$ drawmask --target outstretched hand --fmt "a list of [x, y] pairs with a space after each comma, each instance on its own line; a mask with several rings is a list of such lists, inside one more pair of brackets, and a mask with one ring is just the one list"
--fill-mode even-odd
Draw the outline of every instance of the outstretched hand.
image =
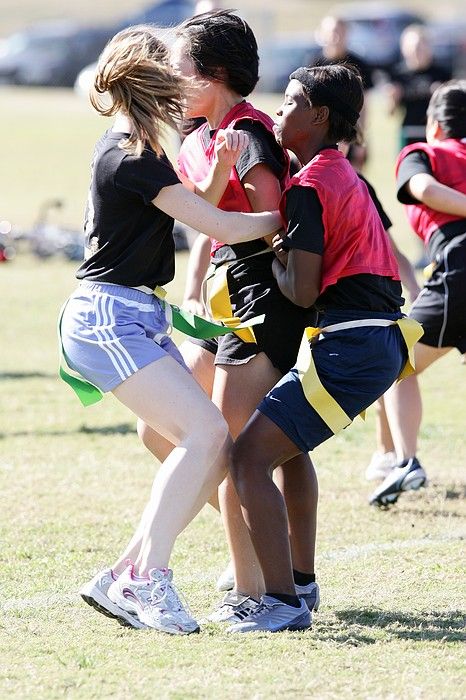
[[235, 166], [242, 151], [247, 147], [249, 140], [247, 133], [243, 131], [230, 128], [225, 129], [221, 129], [217, 132], [214, 150], [216, 158], [220, 165], [231, 168]]

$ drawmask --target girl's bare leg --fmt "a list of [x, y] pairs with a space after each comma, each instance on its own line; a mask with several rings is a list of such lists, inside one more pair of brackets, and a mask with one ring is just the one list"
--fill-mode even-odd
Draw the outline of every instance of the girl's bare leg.
[[[212, 388], [214, 372], [214, 355], [201, 347], [186, 340], [180, 347], [180, 351], [193, 376], [204, 391], [210, 397]], [[138, 417], [137, 426], [137, 432], [142, 442], [153, 455], [161, 462], [167, 459], [174, 447], [173, 443], [154, 430], [142, 419]], [[158, 482], [154, 482], [150, 499], [143, 512], [138, 527], [124, 550], [112, 566], [113, 571], [117, 574], [121, 573], [124, 569], [128, 560], [135, 561], [139, 552], [148, 511], [151, 502], [158, 487]], [[217, 489], [214, 489], [209, 501], [214, 508], [219, 509]]]
[[149, 365], [138, 371], [114, 390], [114, 395], [148, 425], [175, 446], [162, 463], [154, 481], [151, 500], [146, 508], [140, 550], [135, 563], [140, 574], [145, 574], [153, 567], [166, 567], [176, 538], [199, 511], [225, 475], [227, 450], [230, 443], [226, 422], [193, 378], [170, 356]]
[[452, 348], [434, 348], [418, 342], [415, 347], [415, 355], [416, 373], [391, 387], [384, 396], [385, 406], [398, 461], [402, 461], [416, 455], [417, 447], [417, 440], [422, 417], [422, 403], [417, 376], [434, 362], [449, 352]]
[[[213, 400], [221, 409], [228, 422], [233, 439], [239, 434], [261, 400], [281, 377], [281, 373], [273, 367], [265, 354], [261, 353], [245, 364], [217, 367], [213, 392]], [[316, 476], [309, 457], [300, 453], [285, 465], [281, 483], [287, 498], [286, 504], [289, 515], [289, 528], [295, 568], [304, 572], [314, 572], [314, 562], [318, 489]], [[231, 479], [227, 478], [220, 488], [219, 497], [224, 525], [234, 569], [236, 591], [258, 598], [264, 591], [264, 581], [241, 509], [239, 499]]]

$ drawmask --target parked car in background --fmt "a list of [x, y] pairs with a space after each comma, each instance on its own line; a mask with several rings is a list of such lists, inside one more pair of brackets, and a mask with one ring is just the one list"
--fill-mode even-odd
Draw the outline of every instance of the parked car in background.
[[368, 3], [356, 2], [338, 6], [333, 13], [345, 21], [348, 27], [348, 46], [349, 50], [359, 55], [373, 69], [387, 69], [401, 59], [399, 44], [400, 35], [405, 27], [413, 23], [425, 24], [424, 18], [418, 14], [394, 7], [391, 3]]
[[259, 55], [260, 59], [259, 70], [260, 77], [256, 90], [260, 92], [267, 92], [278, 93], [283, 92], [288, 82], [290, 73], [298, 67], [307, 65], [311, 57], [319, 48], [315, 41], [313, 34], [309, 32], [304, 34], [294, 33], [276, 35], [270, 39], [259, 43]]
[[0, 83], [17, 85], [60, 86], [73, 86], [76, 76], [85, 65], [96, 59], [108, 40], [109, 34], [107, 29], [81, 26], [73, 22], [50, 21], [41, 23], [12, 35], [0, 44]]
[[428, 28], [432, 41], [433, 54], [435, 63], [441, 65], [455, 76], [464, 78], [466, 75], [466, 20], [458, 18], [456, 21], [450, 20], [437, 21], [428, 24]]
[[16, 33], [0, 42], [0, 83], [18, 85], [34, 85], [64, 87], [73, 86], [80, 71], [87, 66], [95, 62], [108, 40], [120, 30], [133, 24], [152, 23], [162, 27], [174, 26], [193, 14], [195, 7], [195, 0], [162, 0], [138, 12], [116, 20], [103, 27], [85, 27], [70, 21], [51, 21], [40, 23]]
[[[148, 23], [154, 24], [166, 30], [167, 34], [167, 41], [170, 37], [169, 32], [169, 27], [175, 26], [193, 15], [196, 3], [192, 0], [162, 0], [162, 1], [148, 7], [138, 13], [128, 16], [115, 25], [108, 29], [109, 37], [128, 26], [135, 24]], [[77, 75], [74, 82], [74, 89], [79, 95], [87, 97], [94, 78], [96, 66], [96, 60], [81, 69]]]
[[126, 17], [120, 22], [116, 24], [115, 32], [129, 25], [144, 23], [152, 23], [162, 27], [166, 27], [175, 26], [187, 18], [192, 16], [195, 10], [195, 0], [162, 0], [145, 8], [139, 12], [130, 15]]

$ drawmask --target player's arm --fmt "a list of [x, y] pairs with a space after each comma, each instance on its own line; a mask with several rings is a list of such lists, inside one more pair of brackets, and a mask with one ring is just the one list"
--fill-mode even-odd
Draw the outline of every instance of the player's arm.
[[462, 217], [466, 217], [466, 195], [441, 183], [431, 175], [426, 173], [419, 173], [410, 178], [406, 186], [407, 192], [414, 198], [434, 210]]
[[[253, 212], [271, 211], [278, 208], [281, 195], [280, 184], [277, 178], [269, 167], [264, 164], [257, 164], [252, 167], [243, 178], [242, 183]], [[273, 234], [264, 238], [271, 247], [272, 243]]]
[[399, 272], [402, 284], [408, 292], [411, 304], [416, 299], [420, 291], [420, 288], [417, 282], [413, 266], [405, 255], [401, 252], [387, 229], [386, 232], [389, 238], [393, 252], [398, 264]]
[[320, 292], [322, 256], [304, 250], [296, 249], [291, 249], [289, 252], [286, 267], [285, 268], [277, 257], [273, 262], [272, 269], [278, 285], [283, 295], [296, 305], [301, 307], [308, 308], [314, 304]]
[[[316, 192], [313, 188], [294, 186], [288, 191], [286, 201], [287, 231], [280, 244], [278, 236], [275, 244], [279, 253], [273, 263], [272, 270], [281, 291], [290, 301], [301, 307], [308, 308], [312, 306], [320, 294], [322, 267], [322, 257], [324, 249], [324, 231], [322, 219], [322, 208]], [[282, 249], [288, 250], [288, 254], [285, 259], [282, 253]]]
[[261, 213], [252, 213], [228, 212], [218, 209], [187, 189], [180, 183], [163, 187], [151, 203], [173, 218], [211, 237], [230, 245], [236, 243], [251, 241], [273, 233], [280, 228], [281, 219], [278, 211], [269, 211]]

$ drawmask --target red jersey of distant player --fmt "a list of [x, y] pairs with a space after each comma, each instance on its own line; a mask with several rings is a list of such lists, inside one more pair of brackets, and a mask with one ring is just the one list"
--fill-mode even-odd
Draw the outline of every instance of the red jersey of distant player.
[[[402, 160], [410, 153], [414, 151], [421, 151], [427, 154], [431, 165], [433, 177], [439, 182], [466, 195], [466, 142], [458, 139], [447, 139], [432, 145], [421, 142], [408, 145], [399, 154], [396, 165], [397, 175]], [[420, 202], [412, 204], [405, 205], [408, 219], [414, 231], [427, 245], [433, 233], [446, 224], [461, 219], [462, 217], [437, 211]]]

